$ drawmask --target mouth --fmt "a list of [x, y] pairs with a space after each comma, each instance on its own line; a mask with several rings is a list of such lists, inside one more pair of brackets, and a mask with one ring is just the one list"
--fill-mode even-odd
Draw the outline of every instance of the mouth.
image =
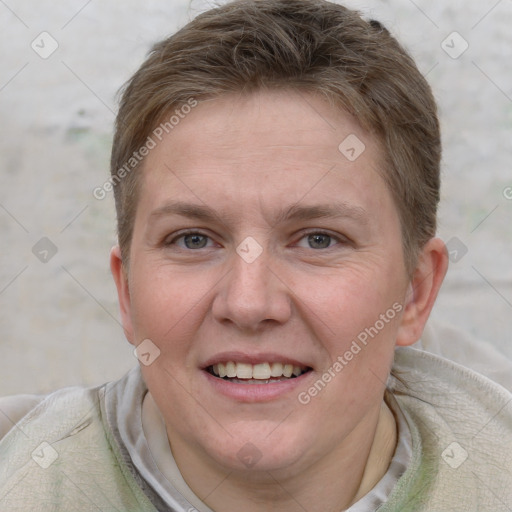
[[290, 363], [272, 362], [263, 362], [255, 364], [231, 361], [217, 363], [206, 367], [205, 369], [209, 374], [218, 379], [236, 384], [269, 384], [288, 381], [295, 379], [311, 371], [312, 368], [304, 366], [298, 366]]

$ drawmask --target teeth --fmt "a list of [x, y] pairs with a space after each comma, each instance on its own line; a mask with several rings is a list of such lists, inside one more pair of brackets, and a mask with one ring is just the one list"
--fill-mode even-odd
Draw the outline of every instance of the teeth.
[[271, 368], [271, 377], [281, 377], [283, 374], [283, 365], [280, 363], [272, 363]]
[[264, 363], [260, 364], [257, 364], [253, 366], [252, 371], [252, 378], [255, 379], [268, 380], [271, 376], [271, 371], [269, 363]]
[[301, 367], [290, 364], [276, 363], [259, 363], [254, 365], [229, 361], [228, 362], [215, 364], [211, 367], [213, 374], [221, 378], [227, 377], [231, 379], [242, 379], [246, 381], [252, 380], [257, 381], [273, 382], [270, 378], [278, 378], [282, 377], [289, 378], [293, 376], [298, 377], [307, 370]]
[[236, 374], [237, 378], [242, 379], [251, 379], [253, 376], [253, 365], [244, 363], [236, 363]]
[[236, 377], [237, 375], [236, 364], [233, 362], [231, 361], [226, 363], [226, 371], [227, 377], [232, 378]]

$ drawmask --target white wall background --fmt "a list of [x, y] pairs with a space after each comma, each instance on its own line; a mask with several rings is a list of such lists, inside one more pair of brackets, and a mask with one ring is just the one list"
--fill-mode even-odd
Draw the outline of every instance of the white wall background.
[[[108, 251], [115, 242], [113, 197], [98, 201], [91, 192], [108, 177], [108, 163], [117, 88], [138, 68], [151, 44], [176, 30], [207, 3], [183, 0], [122, 1], [72, 0], [64, 2], [7, 0], [0, 2], [0, 394], [43, 392], [69, 384], [98, 384], [118, 377], [136, 362], [119, 323], [115, 289], [108, 270]], [[447, 2], [439, 0], [345, 1], [383, 22], [405, 44], [432, 85], [440, 105], [444, 139], [443, 196], [440, 218], [440, 236], [447, 241], [455, 237], [467, 248], [467, 254], [453, 262], [433, 316], [489, 341], [512, 358], [512, 198], [512, 115], [512, 0], [472, 0]], [[456, 30], [469, 46], [459, 58], [453, 59], [443, 50], [442, 42]], [[50, 239], [58, 252], [43, 264], [31, 251], [42, 236]], [[55, 52], [45, 60], [30, 47], [34, 38], [41, 52], [51, 48], [47, 38], [43, 49], [39, 34], [46, 30], [59, 44]], [[463, 42], [451, 37], [446, 41], [452, 54], [461, 51]]]

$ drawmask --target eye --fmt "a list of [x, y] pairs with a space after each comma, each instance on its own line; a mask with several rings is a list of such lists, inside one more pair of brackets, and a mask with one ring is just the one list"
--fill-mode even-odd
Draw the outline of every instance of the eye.
[[313, 249], [326, 249], [338, 244], [340, 240], [326, 233], [320, 232], [313, 232], [315, 233], [310, 233], [302, 237], [297, 244], [299, 247], [303, 247]]
[[332, 241], [333, 241], [331, 236], [323, 233], [314, 233], [316, 234], [311, 234], [307, 236], [307, 241], [310, 247], [314, 249], [324, 249], [330, 247]]
[[189, 249], [200, 249], [206, 247], [208, 241], [208, 237], [200, 234], [190, 234], [184, 236], [183, 239], [184, 245]]
[[165, 242], [167, 246], [175, 245], [181, 248], [186, 249], [192, 250], [201, 249], [212, 246], [213, 244], [212, 240], [207, 236], [201, 233], [197, 232], [189, 232], [176, 237], [168, 242]]

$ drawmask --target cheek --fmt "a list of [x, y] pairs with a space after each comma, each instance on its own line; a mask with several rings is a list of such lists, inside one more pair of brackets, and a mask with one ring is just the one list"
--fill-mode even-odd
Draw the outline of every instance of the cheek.
[[313, 279], [307, 275], [295, 279], [294, 287], [298, 300], [298, 308], [303, 303], [303, 312], [324, 334], [325, 339], [331, 339], [333, 343], [351, 339], [366, 328], [374, 325], [381, 315], [391, 310], [385, 326], [396, 324], [396, 311], [392, 307], [396, 302], [400, 302], [405, 283], [399, 268], [394, 271], [394, 266], [382, 261], [373, 260], [366, 262], [345, 262], [342, 268], [335, 268], [329, 274]]
[[[318, 373], [317, 378], [327, 383], [325, 393], [321, 383], [316, 387], [323, 390], [318, 393], [314, 407], [323, 410], [336, 411], [335, 418], [344, 417], [350, 410], [350, 415], [354, 415], [358, 411], [363, 411], [383, 393], [393, 360], [395, 343], [403, 305], [399, 300], [398, 285], [383, 277], [379, 282], [373, 273], [353, 272], [338, 281], [331, 279], [330, 293], [310, 295], [309, 316], [316, 334], [325, 352], [324, 364]], [[303, 391], [310, 397], [316, 396], [317, 390], [309, 388]], [[335, 429], [337, 419], [332, 422]]]
[[154, 265], [150, 263], [134, 269], [134, 277], [131, 288], [132, 317], [135, 333], [138, 339], [150, 338], [164, 351], [168, 349], [171, 341], [173, 351], [179, 350], [186, 342], [195, 325], [204, 317], [206, 304], [213, 289], [213, 284], [207, 275], [188, 272], [184, 273], [171, 268], [164, 264]]
[[[373, 403], [383, 392], [393, 359], [395, 343], [403, 305], [400, 301], [400, 291], [405, 282], [399, 272], [391, 272], [393, 266], [378, 265], [373, 261], [369, 265], [358, 264], [339, 269], [325, 280], [330, 286], [323, 288], [304, 287], [302, 295], [305, 304], [304, 311], [308, 311], [310, 325], [325, 352], [324, 363], [318, 374], [318, 378], [328, 381], [328, 392], [320, 392], [314, 407], [337, 411], [337, 417], [344, 416], [347, 411], [363, 410], [369, 404]], [[305, 389], [306, 398], [316, 396], [317, 389]], [[322, 388], [321, 382], [316, 388]]]

